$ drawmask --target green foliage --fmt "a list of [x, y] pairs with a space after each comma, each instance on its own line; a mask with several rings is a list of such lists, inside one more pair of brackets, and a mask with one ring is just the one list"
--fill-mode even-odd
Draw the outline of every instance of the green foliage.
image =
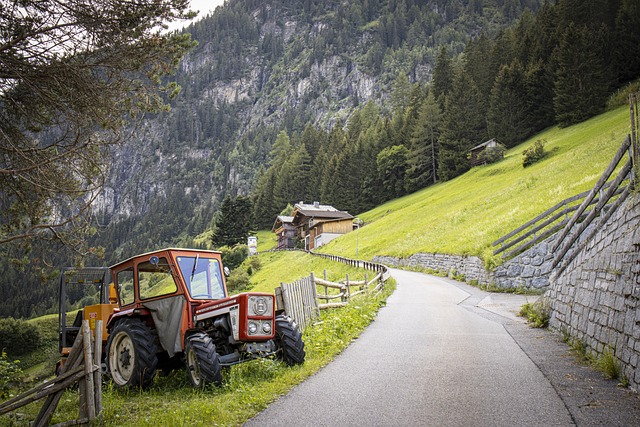
[[609, 379], [618, 379], [620, 375], [620, 365], [615, 355], [615, 351], [610, 348], [606, 348], [602, 354], [597, 358], [596, 363], [597, 368]]
[[230, 295], [242, 292], [249, 289], [251, 286], [250, 276], [246, 270], [241, 268], [237, 268], [232, 270], [226, 281], [228, 291]]
[[505, 154], [507, 150], [503, 144], [498, 143], [496, 146], [486, 148], [480, 155], [482, 161], [487, 164], [495, 163], [503, 159]]
[[408, 151], [406, 147], [402, 145], [395, 145], [384, 149], [377, 155], [377, 166], [379, 175], [383, 183], [383, 189], [386, 200], [398, 197], [404, 194], [405, 190], [405, 176]]
[[527, 303], [522, 306], [519, 313], [520, 316], [525, 317], [530, 325], [536, 328], [547, 328], [549, 323], [551, 308], [549, 299], [545, 297], [540, 297], [535, 303]]
[[522, 166], [525, 167], [529, 166], [543, 159], [546, 155], [545, 146], [547, 143], [547, 141], [542, 139], [538, 139], [522, 152], [523, 159], [522, 160]]
[[13, 356], [19, 356], [30, 352], [38, 348], [42, 341], [37, 327], [27, 321], [19, 320], [10, 317], [8, 318], [0, 319], [0, 349]]
[[248, 256], [248, 246], [246, 245], [239, 244], [232, 247], [224, 246], [219, 249], [222, 253], [222, 259], [223, 265], [231, 270], [233, 270], [240, 266], [245, 260]]
[[16, 384], [20, 382], [20, 377], [23, 375], [22, 370], [19, 365], [19, 360], [10, 361], [7, 356], [7, 354], [3, 349], [0, 353], [0, 398], [5, 399], [8, 397], [10, 389]]
[[240, 196], [234, 199], [228, 196], [223, 201], [220, 210], [216, 215], [214, 222], [214, 231], [212, 237], [212, 244], [215, 246], [232, 246], [238, 244], [246, 243], [248, 237], [251, 231], [252, 203], [249, 198]]
[[442, 179], [449, 180], [460, 175], [469, 169], [467, 158], [468, 151], [477, 144], [486, 140], [486, 121], [483, 115], [483, 101], [475, 83], [467, 72], [461, 70], [454, 76], [453, 88], [446, 100], [443, 121], [443, 129], [439, 140], [440, 146], [438, 172]]

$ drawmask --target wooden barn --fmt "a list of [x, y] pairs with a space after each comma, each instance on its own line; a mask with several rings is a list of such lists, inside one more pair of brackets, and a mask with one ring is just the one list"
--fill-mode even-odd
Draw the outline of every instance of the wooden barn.
[[294, 210], [292, 214], [293, 218], [292, 224], [295, 226], [297, 237], [304, 242], [305, 250], [311, 250], [321, 246], [340, 236], [353, 230], [353, 216], [347, 212], [339, 210], [329, 205], [322, 205], [317, 202], [310, 204], [305, 204], [301, 202], [294, 206]]
[[293, 249], [295, 246], [296, 228], [293, 224], [293, 216], [278, 215], [272, 228], [272, 232], [276, 234], [277, 243], [275, 248], [279, 250], [284, 249]]
[[478, 145], [472, 148], [469, 153], [469, 159], [471, 167], [483, 165], [487, 163], [485, 156], [482, 155], [485, 150], [498, 147], [500, 143], [497, 139], [493, 138]]

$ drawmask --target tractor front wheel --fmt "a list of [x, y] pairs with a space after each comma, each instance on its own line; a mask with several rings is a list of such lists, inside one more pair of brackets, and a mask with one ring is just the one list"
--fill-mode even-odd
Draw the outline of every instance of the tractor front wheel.
[[110, 333], [107, 343], [106, 352], [106, 359], [107, 369], [115, 384], [119, 387], [137, 387], [146, 388], [152, 384], [158, 362], [155, 339], [150, 329], [139, 319], [130, 318], [119, 321]]
[[303, 363], [305, 358], [304, 343], [302, 339], [302, 335], [295, 321], [289, 316], [280, 315], [276, 317], [276, 334], [275, 341], [277, 349], [277, 359], [281, 360], [285, 363], [290, 366]]
[[210, 336], [202, 332], [198, 332], [188, 337], [186, 341], [185, 350], [186, 365], [189, 378], [192, 385], [197, 388], [202, 388], [207, 384], [212, 383], [218, 386], [222, 384], [222, 368], [220, 364], [219, 357], [214, 344]]

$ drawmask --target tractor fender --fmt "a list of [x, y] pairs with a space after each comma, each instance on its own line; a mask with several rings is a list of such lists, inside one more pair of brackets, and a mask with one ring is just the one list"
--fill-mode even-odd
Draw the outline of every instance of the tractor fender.
[[147, 318], [151, 316], [151, 312], [147, 308], [141, 307], [143, 308], [131, 308], [124, 310], [114, 311], [110, 317], [107, 323], [107, 330], [110, 331], [117, 321], [123, 318], [129, 318], [133, 317], [142, 318]]

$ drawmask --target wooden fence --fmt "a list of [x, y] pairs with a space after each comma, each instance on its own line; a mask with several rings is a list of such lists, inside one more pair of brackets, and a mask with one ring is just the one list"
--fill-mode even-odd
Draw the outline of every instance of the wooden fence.
[[[632, 163], [631, 159], [623, 166], [615, 179], [610, 182], [606, 182], [612, 175], [630, 148], [630, 138], [627, 137], [607, 169], [593, 189], [564, 200], [515, 230], [493, 242], [494, 255], [502, 253], [503, 259], [510, 259], [522, 253], [536, 244], [559, 232], [559, 236], [555, 241], [554, 252], [560, 249], [556, 254], [556, 259], [561, 259], [587, 226], [592, 223], [594, 218], [605, 212], [609, 215], [622, 203], [629, 193], [629, 184], [631, 180]], [[571, 234], [572, 237], [566, 240], [570, 230], [579, 231]], [[560, 262], [554, 260], [554, 267]]]
[[[375, 272], [375, 276], [369, 281], [366, 273], [363, 280], [353, 281], [346, 275], [345, 280], [340, 282], [327, 281], [326, 270], [322, 279], [315, 277], [313, 271], [309, 276], [291, 283], [281, 283], [281, 287], [275, 289], [278, 307], [284, 309], [285, 313], [293, 318], [301, 330], [305, 329], [313, 319], [319, 317], [321, 309], [325, 309], [342, 307], [348, 304], [353, 297], [361, 294], [370, 292], [374, 293], [380, 291], [383, 287], [388, 275], [387, 267], [380, 264], [363, 261], [358, 261], [332, 255], [311, 253], [314, 255], [340, 262]], [[318, 289], [325, 293], [319, 294]], [[326, 302], [321, 303], [322, 299]]]
[[[552, 268], [560, 267], [557, 272], [559, 274], [588, 241], [604, 224], [629, 195], [634, 183], [633, 168], [633, 158], [631, 136], [627, 137], [606, 170], [571, 218], [556, 238], [552, 250], [554, 254]], [[627, 153], [630, 157], [607, 188], [605, 185]], [[584, 236], [583, 243], [570, 252], [569, 251], [598, 216], [598, 221], [588, 234]], [[599, 200], [590, 211], [586, 210], [596, 198], [596, 194], [600, 194]], [[620, 196], [614, 199], [616, 195]]]
[[72, 425], [87, 424], [95, 419], [102, 412], [102, 380], [100, 367], [102, 354], [102, 320], [96, 321], [94, 342], [92, 344], [92, 336], [88, 320], [84, 320], [80, 331], [73, 345], [65, 364], [61, 367], [59, 375], [54, 379], [41, 383], [28, 391], [0, 404], [0, 415], [7, 413], [41, 399], [47, 398], [35, 420], [31, 425], [37, 427], [49, 425], [56, 408], [65, 390], [77, 383], [80, 397], [78, 419], [56, 424], [59, 427]]

